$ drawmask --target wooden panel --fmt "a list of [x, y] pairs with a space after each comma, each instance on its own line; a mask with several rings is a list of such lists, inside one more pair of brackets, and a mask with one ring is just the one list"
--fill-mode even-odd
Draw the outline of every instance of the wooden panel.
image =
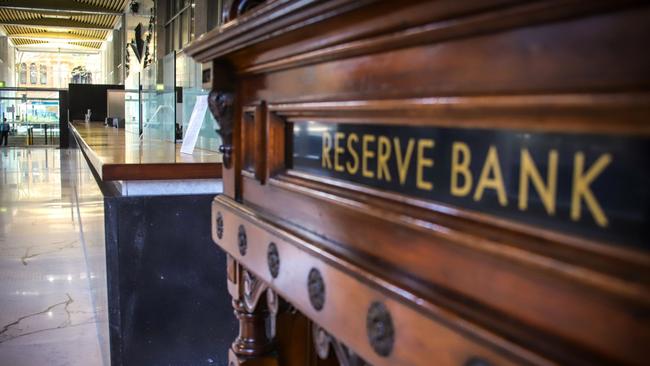
[[[443, 303], [467, 317], [520, 341], [528, 347], [572, 363], [599, 359], [638, 358], [645, 354], [642, 344], [648, 341], [649, 324], [638, 315], [647, 313], [650, 256], [623, 248], [615, 248], [596, 241], [563, 235], [548, 229], [540, 229], [449, 206], [425, 201], [334, 179], [325, 179], [290, 171], [277, 173], [264, 187], [244, 177], [244, 203], [279, 220], [299, 227], [302, 233], [341, 256], [381, 273], [390, 267], [391, 276], [385, 279], [434, 303]], [[619, 137], [648, 135], [647, 123], [642, 116], [650, 104], [645, 93], [623, 94], [443, 98], [397, 100], [269, 104], [269, 112], [290, 125], [296, 121], [424, 126], [488, 127], [528, 131], [580, 133], [588, 126], [592, 131]], [[432, 287], [459, 294], [461, 299], [450, 299], [430, 291]], [[620, 119], [631, 122], [628, 126], [611, 123]], [[608, 318], [608, 323], [589, 322], [599, 318]], [[597, 349], [599, 353], [590, 355], [588, 349]], [[578, 357], [567, 358], [572, 351]], [[476, 304], [469, 307], [464, 302]]]
[[[340, 193], [318, 186], [314, 189], [305, 188], [306, 184], [270, 184], [265, 191], [245, 179], [244, 183], [249, 199], [245, 201], [283, 221], [307, 228], [320, 238], [319, 243], [338, 255], [366, 266], [379, 276], [388, 275], [399, 287], [435, 302], [447, 304], [467, 316], [514, 337], [530, 347], [541, 347], [540, 351], [560, 358], [589, 356], [579, 354], [580, 344], [595, 347], [602, 352], [612, 353], [620, 357], [641, 357], [646, 352], [642, 345], [648, 341], [649, 324], [643, 320], [647, 311], [648, 257], [640, 255], [640, 266], [625, 262], [616, 268], [616, 258], [604, 258], [591, 253], [582, 258], [579, 250], [571, 251], [557, 242], [517, 235], [508, 236], [506, 231], [496, 229], [485, 231], [476, 226], [457, 223], [455, 230], [432, 216], [411, 216], [412, 212], [397, 210], [395, 204], [386, 203], [382, 209], [375, 203], [360, 202]], [[567, 260], [536, 254], [542, 248], [570, 255]], [[605, 263], [603, 270], [629, 273], [630, 281], [622, 280], [611, 274], [599, 272], [601, 263]], [[460, 293], [462, 298], [445, 298], [443, 294], [449, 290]], [[354, 223], [354, 230], [342, 230], [350, 223]], [[609, 322], [594, 322], [590, 320], [606, 318]], [[485, 309], [477, 303], [483, 303], [492, 309]], [[592, 359], [605, 358], [607, 354], [602, 354]], [[550, 339], [543, 336], [549, 333], [555, 334]], [[636, 284], [643, 279], [645, 285]]]
[[[650, 182], [650, 177], [635, 167], [647, 165], [648, 125], [643, 118], [650, 103], [645, 94], [598, 95], [593, 98], [569, 95], [489, 98], [485, 102], [471, 98], [436, 98], [421, 100], [364, 101], [270, 105], [269, 111], [293, 123], [295, 139], [315, 146], [296, 146], [291, 159], [297, 159], [302, 170], [322, 176], [329, 176], [394, 192], [400, 192], [445, 204], [474, 209], [506, 218], [619, 245], [631, 245], [648, 250], [647, 234], [643, 224], [650, 193], [645, 188]], [[560, 177], [556, 178], [555, 191], [551, 198], [552, 212], [546, 207], [536, 211], [534, 207], [522, 208], [520, 184], [520, 155], [525, 151], [536, 156], [537, 164], [545, 165], [551, 150], [556, 156]], [[598, 159], [610, 159], [607, 167], [589, 189], [593, 191], [595, 210], [585, 206], [585, 215], [596, 215], [597, 222], [581, 214], [574, 216], [577, 206], [570, 202], [573, 190], [574, 160], [586, 154], [590, 165]], [[397, 177], [397, 145], [391, 147], [399, 134], [402, 143], [400, 151], [406, 155], [406, 134], [413, 142], [428, 141], [431, 145], [427, 153], [432, 167], [420, 170], [430, 189], [415, 188], [416, 152], [407, 155], [415, 158], [405, 159], [404, 181]], [[503, 195], [497, 200], [472, 198], [470, 192], [477, 184], [489, 145], [502, 176]], [[467, 170], [469, 190], [463, 194], [449, 193], [452, 161], [451, 144], [461, 144], [466, 150], [464, 155], [475, 171]], [[377, 133], [389, 142], [386, 156], [391, 158], [382, 164], [386, 177], [379, 179], [375, 172], [380, 167], [375, 156]], [[357, 165], [373, 164], [369, 171], [356, 168], [357, 175], [350, 175], [335, 159], [351, 159], [349, 152], [355, 152]], [[357, 141], [351, 151], [344, 141], [334, 141], [334, 130], [341, 131], [338, 137], [354, 134]], [[359, 139], [364, 136], [371, 138], [367, 160]], [[631, 122], [628, 126], [611, 121], [621, 119]], [[589, 133], [578, 133], [589, 125]]]
[[[488, 364], [644, 364], [650, 354], [650, 255], [647, 238], [647, 143], [650, 136], [650, 53], [645, 46], [650, 30], [650, 8], [645, 1], [504, 0], [460, 1], [307, 1], [289, 0], [269, 2], [209, 33], [185, 50], [196, 59], [221, 65], [212, 83], [213, 93], [236, 92], [234, 107], [233, 167], [224, 170], [225, 195], [217, 197], [213, 206], [213, 240], [233, 257], [233, 267], [249, 271], [333, 337], [373, 365]], [[605, 193], [626, 199], [609, 199], [605, 209], [634, 224], [613, 234], [566, 229], [578, 221], [570, 211], [575, 202], [565, 199], [556, 218], [568, 220], [568, 227], [530, 218], [515, 202], [518, 191], [508, 187], [510, 216], [490, 209], [480, 198], [467, 203], [414, 193], [409, 189], [321, 171], [294, 164], [296, 151], [318, 162], [321, 140], [293, 138], [307, 124], [323, 129], [375, 130], [391, 136], [444, 133], [472, 134], [475, 141], [507, 148], [510, 166], [503, 168], [513, 182], [517, 177], [526, 135], [549, 144], [570, 144], [558, 159], [563, 169], [564, 199], [574, 180], [579, 151], [591, 167], [603, 149], [616, 145], [612, 156], [618, 173], [599, 186], [597, 199]], [[382, 356], [370, 338], [366, 320], [373, 302], [382, 302], [394, 321], [394, 348]], [[309, 272], [317, 268], [325, 284], [325, 305], [318, 311], [309, 292]], [[281, 265], [277, 279], [270, 274], [269, 242], [276, 243]], [[437, 166], [448, 166], [449, 154], [435, 157]], [[232, 292], [236, 302], [247, 294], [240, 286]], [[609, 227], [590, 215], [588, 224]], [[516, 133], [522, 139], [494, 139]], [[440, 147], [450, 141], [435, 141]]]
[[[213, 216], [222, 213], [224, 220], [223, 238], [219, 240], [213, 228], [213, 239], [231, 255], [265, 281], [281, 295], [292, 300], [293, 304], [303, 313], [313, 319], [318, 319], [320, 323], [368, 361], [377, 366], [402, 364], [417, 365], [429, 365], [432, 357], [441, 365], [456, 365], [463, 364], [473, 358], [481, 358], [498, 365], [512, 365], [522, 363], [547, 364], [545, 360], [487, 332], [483, 331], [442, 309], [433, 307], [426, 318], [417, 310], [380, 291], [366, 279], [374, 277], [351, 264], [335, 259], [314, 246], [274, 227], [256, 218], [254, 214], [238, 209], [235, 203], [220, 195], [213, 206]], [[366, 316], [368, 308], [373, 301], [382, 301], [390, 310], [398, 332], [395, 340], [394, 351], [389, 358], [378, 357], [366, 342]], [[307, 290], [307, 277], [312, 268], [319, 269], [326, 283], [326, 305], [320, 312], [310, 306]], [[266, 249], [269, 242], [273, 242], [278, 246], [282, 269], [279, 276], [274, 279], [267, 270]], [[243, 225], [246, 229], [248, 239], [251, 244], [250, 251], [243, 257], [237, 249], [238, 225]]]
[[261, 138], [260, 131], [256, 131], [256, 108], [252, 106], [250, 107], [244, 108], [242, 115], [241, 129], [242, 133], [242, 151], [241, 155], [242, 163], [242, 173], [255, 173], [256, 169], [256, 164], [260, 164], [258, 160], [260, 157], [259, 150], [265, 150], [263, 146], [260, 146], [260, 142], [259, 139]]
[[[650, 85], [646, 65], [650, 64], [650, 55], [639, 47], [645, 40], [650, 28], [647, 21], [650, 11], [648, 7], [609, 14], [597, 14], [586, 17], [566, 20], [562, 22], [525, 27], [472, 37], [447, 40], [415, 47], [391, 50], [351, 57], [259, 75], [246, 80], [244, 87], [251, 99], [280, 102], [404, 98], [493, 94], [568, 93], [583, 92], [587, 90], [598, 92], [647, 89]], [[610, 45], [608, 49], [603, 49], [602, 44]]]

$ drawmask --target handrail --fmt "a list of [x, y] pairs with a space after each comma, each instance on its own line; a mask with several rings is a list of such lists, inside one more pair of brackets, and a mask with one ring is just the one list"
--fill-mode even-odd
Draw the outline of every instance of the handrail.
[[3, 91], [46, 91], [44, 92], [51, 91], [66, 91], [69, 89], [65, 88], [40, 88], [20, 87], [0, 87], [0, 92]]

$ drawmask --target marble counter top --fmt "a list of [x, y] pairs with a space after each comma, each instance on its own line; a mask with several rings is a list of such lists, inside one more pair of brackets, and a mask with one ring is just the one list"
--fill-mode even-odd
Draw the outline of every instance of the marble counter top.
[[220, 153], [206, 150], [195, 149], [192, 155], [180, 153], [180, 144], [176, 144], [166, 141], [141, 141], [137, 135], [121, 129], [106, 127], [99, 123], [85, 123], [70, 123], [70, 129], [82, 150], [100, 177], [104, 181], [133, 180], [157, 180], [214, 179], [221, 178], [222, 170], [222, 159]]

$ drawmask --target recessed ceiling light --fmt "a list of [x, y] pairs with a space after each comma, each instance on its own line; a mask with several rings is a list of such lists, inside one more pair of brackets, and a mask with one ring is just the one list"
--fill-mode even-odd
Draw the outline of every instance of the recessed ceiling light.
[[67, 20], [71, 19], [71, 16], [63, 15], [47, 14], [43, 14], [42, 16], [43, 18], [58, 19], [67, 19]]

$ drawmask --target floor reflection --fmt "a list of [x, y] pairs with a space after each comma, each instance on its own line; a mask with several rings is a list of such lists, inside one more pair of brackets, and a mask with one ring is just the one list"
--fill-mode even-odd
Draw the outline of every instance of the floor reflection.
[[108, 365], [106, 302], [106, 286], [103, 237], [103, 198], [88, 168], [77, 150], [60, 150], [53, 148], [5, 148], [0, 151], [0, 362], [4, 365]]

